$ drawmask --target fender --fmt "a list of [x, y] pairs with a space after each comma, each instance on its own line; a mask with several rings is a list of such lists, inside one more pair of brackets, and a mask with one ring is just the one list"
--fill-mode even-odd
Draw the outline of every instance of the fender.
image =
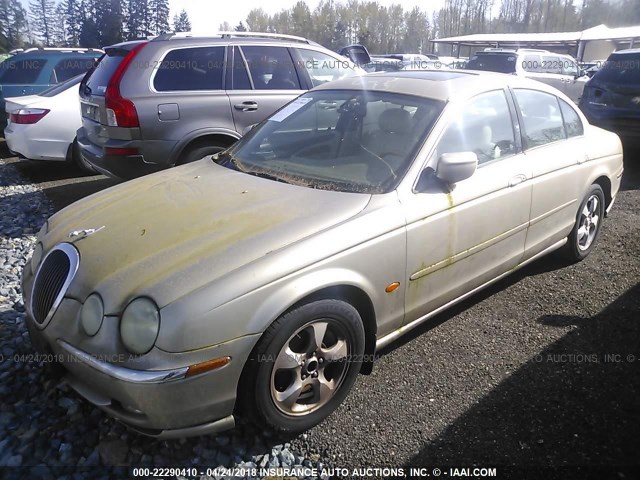
[[275, 320], [295, 304], [314, 293], [329, 287], [338, 286], [352, 286], [362, 291], [371, 299], [375, 298], [374, 288], [370, 281], [358, 272], [342, 268], [330, 268], [311, 272], [283, 282], [272, 289], [261, 304], [256, 308], [252, 317], [248, 320], [247, 331], [261, 334]]

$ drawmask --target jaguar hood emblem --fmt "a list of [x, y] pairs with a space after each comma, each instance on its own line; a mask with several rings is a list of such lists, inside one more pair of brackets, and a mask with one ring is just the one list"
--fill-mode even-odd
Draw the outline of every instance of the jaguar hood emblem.
[[68, 235], [69, 239], [77, 240], [85, 238], [105, 228], [104, 224], [103, 226], [97, 228], [93, 228], [78, 230], [71, 231]]
[[635, 105], [640, 105], [640, 96], [636, 96], [638, 97], [634, 97], [631, 99], [632, 103], [637, 104]]

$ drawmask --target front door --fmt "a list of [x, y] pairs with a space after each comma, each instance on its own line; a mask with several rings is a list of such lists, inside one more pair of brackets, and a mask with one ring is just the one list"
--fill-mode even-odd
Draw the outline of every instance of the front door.
[[531, 202], [531, 172], [515, 138], [512, 112], [503, 89], [478, 95], [464, 105], [449, 123], [432, 153], [429, 165], [436, 165], [436, 160], [442, 153], [468, 151], [476, 153], [479, 163], [477, 170], [471, 177], [456, 184], [450, 190], [436, 179], [427, 180], [414, 191], [400, 196], [407, 213], [407, 272], [409, 285], [406, 292], [406, 324], [417, 319], [516, 266], [523, 256]]

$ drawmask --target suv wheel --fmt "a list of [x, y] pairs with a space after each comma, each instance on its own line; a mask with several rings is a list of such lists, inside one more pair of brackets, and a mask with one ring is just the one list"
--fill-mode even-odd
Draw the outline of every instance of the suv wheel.
[[213, 142], [202, 143], [189, 147], [182, 152], [175, 165], [181, 165], [193, 162], [201, 159], [206, 156], [215, 154], [229, 147], [229, 145], [219, 141], [211, 141]]
[[71, 149], [71, 158], [74, 164], [81, 170], [85, 173], [94, 175], [99, 174], [91, 165], [84, 161], [81, 154], [79, 145], [76, 138], [74, 140]]

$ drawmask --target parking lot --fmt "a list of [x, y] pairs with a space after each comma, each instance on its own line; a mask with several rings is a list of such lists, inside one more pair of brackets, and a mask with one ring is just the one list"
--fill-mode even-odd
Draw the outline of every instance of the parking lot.
[[295, 438], [274, 438], [243, 424], [223, 436], [159, 442], [132, 433], [85, 402], [36, 365], [19, 358], [31, 352], [21, 321], [24, 308], [11, 298], [6, 273], [21, 264], [7, 260], [25, 254], [6, 250], [15, 237], [32, 238], [37, 225], [9, 225], [7, 218], [24, 219], [20, 205], [42, 192], [56, 211], [77, 200], [116, 184], [103, 176], [82, 175], [74, 166], [52, 162], [37, 163], [10, 158], [4, 143], [0, 146], [2, 189], [3, 274], [0, 319], [0, 351], [5, 359], [0, 366], [0, 458], [20, 458], [19, 465], [80, 466], [81, 474], [96, 465], [236, 465], [243, 462], [283, 464], [282, 451], [290, 452], [296, 460], [347, 468], [414, 465], [499, 467], [604, 466], [601, 478], [616, 478], [616, 471], [640, 465], [640, 399], [640, 151], [626, 152], [623, 186], [593, 253], [578, 265], [565, 265], [554, 256], [537, 261], [431, 321], [386, 348], [370, 376], [360, 376], [345, 402], [322, 424]]

